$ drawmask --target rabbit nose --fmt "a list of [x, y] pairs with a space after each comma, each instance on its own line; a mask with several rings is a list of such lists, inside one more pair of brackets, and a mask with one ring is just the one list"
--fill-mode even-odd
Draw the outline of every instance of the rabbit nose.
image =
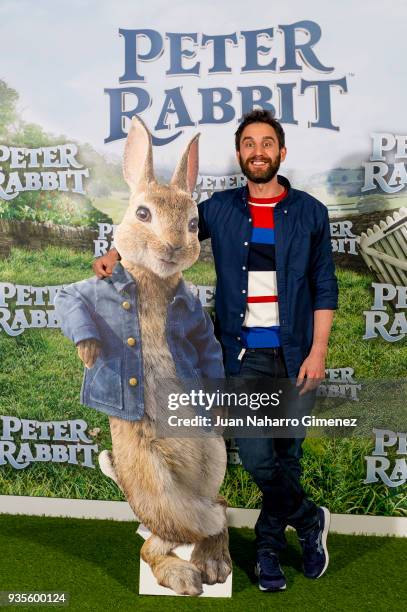
[[170, 243], [166, 243], [168, 244], [166, 245], [168, 250], [171, 254], [175, 254], [176, 253], [182, 249], [182, 245], [174, 245]]

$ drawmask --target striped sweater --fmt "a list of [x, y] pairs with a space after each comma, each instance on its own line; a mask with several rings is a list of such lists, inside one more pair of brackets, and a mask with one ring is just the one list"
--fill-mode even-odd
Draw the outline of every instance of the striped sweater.
[[273, 198], [259, 198], [249, 197], [249, 205], [252, 222], [252, 232], [248, 260], [248, 287], [246, 311], [241, 334], [243, 345], [247, 348], [255, 348], [276, 347], [280, 346], [280, 331], [275, 258], [274, 217], [274, 206], [286, 196], [286, 190], [280, 195]]

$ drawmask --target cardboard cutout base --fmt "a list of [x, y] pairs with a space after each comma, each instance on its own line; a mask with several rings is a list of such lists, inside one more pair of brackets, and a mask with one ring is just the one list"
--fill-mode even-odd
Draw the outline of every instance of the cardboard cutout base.
[[[157, 582], [149, 566], [140, 557], [140, 568], [139, 595], [162, 595], [179, 596], [174, 591], [166, 587], [160, 586]], [[232, 595], [232, 572], [228, 577], [225, 583], [219, 583], [212, 585], [203, 584], [203, 592], [199, 597], [213, 597], [230, 598]], [[183, 545], [175, 548], [174, 551], [179, 557], [185, 560], [190, 560], [193, 548], [193, 545]], [[136, 532], [145, 540], [152, 534], [144, 525], [140, 524]]]

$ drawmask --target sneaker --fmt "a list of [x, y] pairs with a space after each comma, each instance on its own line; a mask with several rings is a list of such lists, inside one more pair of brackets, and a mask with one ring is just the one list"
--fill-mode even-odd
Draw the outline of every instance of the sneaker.
[[328, 509], [324, 507], [318, 507], [319, 523], [312, 531], [303, 538], [299, 538], [303, 553], [303, 571], [305, 576], [309, 578], [316, 579], [323, 575], [327, 568], [329, 563], [329, 557], [327, 547], [327, 537], [329, 529], [330, 519], [330, 513]]
[[267, 550], [259, 551], [257, 555], [257, 562], [255, 568], [255, 574], [258, 578], [258, 585], [260, 590], [270, 592], [278, 591], [286, 589], [286, 580], [279, 563], [279, 559], [277, 554]]

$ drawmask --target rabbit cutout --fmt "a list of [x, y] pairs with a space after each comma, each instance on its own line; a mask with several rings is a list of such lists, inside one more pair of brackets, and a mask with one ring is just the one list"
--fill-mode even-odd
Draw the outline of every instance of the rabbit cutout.
[[[135, 514], [152, 533], [142, 546], [141, 556], [149, 565], [158, 582], [179, 594], [200, 595], [203, 583], [225, 582], [231, 571], [226, 518], [226, 501], [218, 495], [226, 468], [226, 451], [223, 439], [219, 437], [191, 438], [156, 438], [154, 424], [166, 408], [169, 400], [161, 381], [178, 378], [177, 367], [168, 340], [167, 317], [182, 281], [182, 272], [198, 260], [199, 251], [197, 207], [191, 196], [198, 173], [198, 134], [189, 142], [169, 184], [159, 184], [154, 177], [151, 134], [139, 117], [133, 117], [126, 143], [123, 164], [123, 174], [130, 188], [129, 205], [115, 233], [115, 244], [121, 256], [121, 264], [134, 281], [137, 288], [137, 316], [140, 333], [144, 390], [144, 416], [136, 421], [109, 415], [113, 453], [104, 453], [101, 466], [104, 472], [115, 480], [124, 493]], [[77, 343], [79, 355], [88, 369], [87, 376], [92, 375], [103, 355], [103, 345], [96, 330]], [[220, 347], [213, 335], [213, 325], [197, 299], [190, 292], [191, 308], [198, 312], [207, 330], [206, 343], [216, 348], [216, 372], [223, 372]], [[68, 299], [69, 288], [65, 287], [54, 302], [61, 318], [67, 324], [70, 314], [83, 311], [83, 305]], [[181, 560], [172, 551], [178, 544], [195, 544], [190, 561]], [[203, 336], [197, 335], [196, 353], [204, 351]], [[93, 324], [89, 320], [80, 330], [91, 328]], [[74, 339], [75, 333], [63, 329], [64, 333]], [[92, 279], [95, 285], [107, 281]]]

